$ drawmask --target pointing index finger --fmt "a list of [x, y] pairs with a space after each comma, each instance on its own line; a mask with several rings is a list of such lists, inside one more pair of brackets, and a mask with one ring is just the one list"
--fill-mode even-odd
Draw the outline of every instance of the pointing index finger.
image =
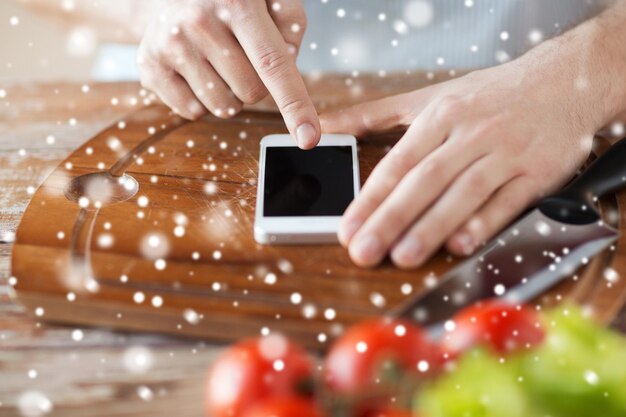
[[304, 149], [309, 149], [313, 147], [319, 142], [321, 131], [319, 119], [301, 76], [282, 36], [270, 16], [264, 1], [256, 4], [247, 11], [238, 14], [231, 23], [233, 31], [258, 74], [276, 102], [290, 132], [296, 139], [298, 146]]

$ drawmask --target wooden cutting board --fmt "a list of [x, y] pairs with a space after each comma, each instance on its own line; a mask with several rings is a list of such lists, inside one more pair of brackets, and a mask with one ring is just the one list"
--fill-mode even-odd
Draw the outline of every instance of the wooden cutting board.
[[[442, 252], [417, 271], [400, 271], [388, 263], [373, 270], [357, 269], [340, 246], [310, 246], [272, 247], [255, 244], [253, 233], [259, 139], [268, 134], [286, 131], [277, 112], [247, 112], [227, 121], [208, 116], [198, 122], [186, 122], [172, 115], [162, 106], [145, 108], [105, 130], [71, 154], [37, 190], [18, 227], [12, 260], [15, 297], [42, 320], [192, 336], [225, 342], [270, 331], [281, 331], [311, 347], [323, 348], [345, 326], [368, 317], [383, 314], [424, 289], [458, 261]], [[601, 320], [611, 320], [626, 300], [626, 279], [607, 280], [603, 271], [610, 267], [619, 274], [626, 272], [626, 244], [622, 235], [617, 244], [600, 255], [575, 276], [538, 301], [546, 304], [569, 298], [594, 306]], [[398, 137], [397, 133], [361, 141], [359, 153], [362, 181]], [[622, 213], [626, 205], [626, 191], [601, 201], [604, 213]], [[606, 218], [622, 230], [621, 215]]]

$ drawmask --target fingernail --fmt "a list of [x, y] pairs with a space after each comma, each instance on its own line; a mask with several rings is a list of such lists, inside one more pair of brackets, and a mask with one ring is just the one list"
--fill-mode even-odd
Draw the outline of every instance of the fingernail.
[[401, 264], [406, 265], [411, 265], [415, 263], [419, 260], [421, 253], [422, 246], [420, 241], [416, 238], [412, 236], [407, 236], [400, 242], [392, 252], [392, 256], [393, 260]]
[[356, 220], [352, 220], [341, 226], [339, 234], [339, 239], [342, 244], [347, 244], [361, 226], [363, 222]]
[[464, 254], [468, 255], [472, 253], [474, 248], [474, 244], [473, 239], [471, 235], [465, 232], [464, 232], [460, 234], [459, 234], [456, 239]]
[[309, 123], [305, 123], [300, 125], [297, 129], [296, 134], [296, 140], [299, 147], [304, 148], [311, 148], [316, 138], [317, 133], [315, 128]]
[[351, 255], [361, 261], [368, 262], [377, 259], [380, 255], [381, 247], [381, 242], [376, 236], [372, 235], [368, 235], [361, 238], [354, 242], [350, 249]]

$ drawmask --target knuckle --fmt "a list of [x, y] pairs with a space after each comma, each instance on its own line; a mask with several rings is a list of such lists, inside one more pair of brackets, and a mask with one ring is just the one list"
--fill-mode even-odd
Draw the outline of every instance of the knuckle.
[[149, 90], [154, 91], [154, 87], [155, 85], [154, 81], [154, 77], [148, 73], [150, 72], [145, 71], [140, 71], [140, 83], [141, 87], [147, 90]]
[[143, 88], [151, 90], [154, 85], [154, 80], [155, 78], [153, 68], [149, 67], [143, 65], [138, 68], [139, 78], [140, 84]]
[[384, 113], [384, 118], [381, 118], [380, 112], [374, 112], [371, 108], [366, 105], [360, 105], [355, 108], [355, 112], [361, 117], [361, 124], [365, 129], [366, 132], [379, 130], [379, 126], [382, 122], [390, 126], [401, 126], [406, 125], [406, 121], [408, 118], [409, 109], [400, 109], [395, 106], [389, 109], [389, 111]]
[[408, 170], [415, 164], [414, 157], [410, 152], [404, 152], [397, 148], [393, 148], [385, 157], [386, 162], [385, 163], [388, 168], [392, 173], [403, 172]]
[[168, 35], [163, 43], [163, 47], [159, 48], [157, 53], [160, 59], [171, 60], [172, 58], [177, 59], [184, 57], [186, 53], [186, 47], [185, 43], [180, 36], [176, 35]]
[[446, 95], [435, 102], [434, 109], [434, 116], [437, 121], [443, 122], [461, 115], [465, 109], [465, 103], [460, 97], [452, 95]]
[[483, 137], [492, 136], [495, 134], [497, 135], [501, 125], [502, 125], [502, 121], [500, 116], [497, 115], [492, 117], [480, 120], [477, 124], [474, 130], [474, 136]]
[[376, 125], [376, 117], [374, 117], [371, 113], [366, 111], [362, 111], [361, 112], [359, 108], [354, 109], [357, 111], [361, 118], [362, 126], [364, 126], [366, 131], [369, 131], [373, 129]]
[[184, 17], [183, 18], [185, 28], [196, 29], [201, 29], [205, 28], [209, 20], [209, 13], [207, 9], [202, 5], [196, 3], [191, 5], [186, 8]]
[[160, 56], [161, 56], [160, 51], [161, 49], [157, 42], [153, 45], [148, 45], [146, 41], [142, 41], [142, 43], [139, 47], [136, 55], [137, 67], [140, 74], [143, 71], [147, 73], [151, 72], [163, 62]]
[[279, 104], [282, 113], [287, 114], [296, 114], [300, 113], [308, 107], [308, 102], [304, 98], [296, 97], [286, 97], [279, 101], [281, 102]]
[[409, 126], [417, 117], [419, 113], [419, 107], [407, 106], [394, 106], [394, 110], [392, 113], [392, 121], [395, 126]]
[[427, 160], [423, 161], [422, 166], [422, 171], [424, 175], [433, 178], [439, 178], [443, 172], [443, 165], [438, 159], [434, 158], [428, 158]]
[[143, 88], [153, 91], [157, 91], [160, 84], [159, 81], [159, 72], [155, 66], [151, 65], [146, 66], [139, 66], [139, 73], [140, 83]]
[[487, 185], [487, 179], [484, 173], [480, 172], [474, 172], [469, 175], [468, 180], [468, 184], [470, 189], [475, 190], [484, 189]]
[[288, 63], [286, 56], [274, 48], [268, 48], [263, 51], [262, 50], [259, 56], [258, 61], [259, 72], [264, 75], [271, 78], [277, 77], [281, 75], [285, 68]]
[[380, 185], [383, 188], [390, 188], [397, 184], [400, 179], [401, 173], [403, 170], [396, 164], [387, 159], [388, 163], [381, 163], [376, 166], [372, 171], [370, 177], [375, 183]]
[[518, 134], [513, 133], [508, 129], [509, 121], [507, 117], [501, 114], [497, 114], [482, 120], [477, 125], [470, 137], [470, 141], [477, 143], [480, 141], [490, 141], [490, 144], [499, 147], [506, 155], [521, 155], [529, 148], [529, 142], [528, 138]]

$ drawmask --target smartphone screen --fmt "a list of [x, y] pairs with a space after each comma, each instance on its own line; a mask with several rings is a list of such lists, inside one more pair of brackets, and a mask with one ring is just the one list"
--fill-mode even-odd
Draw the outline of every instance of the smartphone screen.
[[281, 216], [341, 216], [354, 197], [354, 181], [352, 151], [351, 146], [319, 146], [310, 150], [302, 150], [296, 147], [266, 147], [264, 187], [264, 203], [263, 210], [264, 216], [274, 217]]

